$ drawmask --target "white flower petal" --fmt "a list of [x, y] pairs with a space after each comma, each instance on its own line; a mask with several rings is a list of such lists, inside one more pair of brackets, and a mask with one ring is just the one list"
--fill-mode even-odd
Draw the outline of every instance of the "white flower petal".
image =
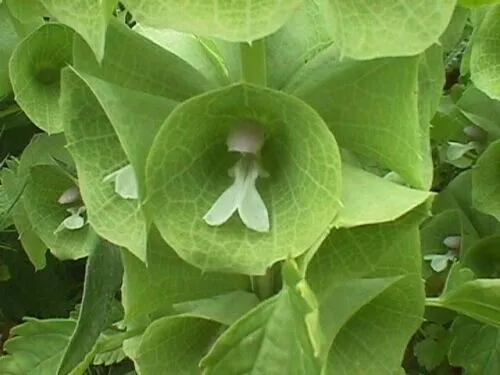
[[430, 264], [431, 268], [436, 272], [441, 272], [447, 268], [448, 262], [449, 261], [448, 257], [442, 255], [440, 256], [435, 256], [432, 260]]

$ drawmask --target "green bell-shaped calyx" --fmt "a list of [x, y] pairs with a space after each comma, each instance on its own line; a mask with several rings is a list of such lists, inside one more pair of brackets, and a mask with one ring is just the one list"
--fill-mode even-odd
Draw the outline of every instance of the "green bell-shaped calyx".
[[192, 98], [176, 107], [161, 127], [152, 145], [146, 168], [147, 209], [164, 240], [186, 261], [204, 270], [245, 273], [254, 275], [261, 274], [274, 262], [302, 254], [329, 231], [340, 207], [341, 179], [341, 162], [335, 138], [322, 119], [313, 109], [299, 99], [284, 93], [248, 84], [240, 83], [209, 92]]

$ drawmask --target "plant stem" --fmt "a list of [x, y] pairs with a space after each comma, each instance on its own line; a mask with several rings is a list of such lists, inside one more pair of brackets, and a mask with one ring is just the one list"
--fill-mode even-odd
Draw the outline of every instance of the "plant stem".
[[265, 43], [264, 39], [260, 39], [251, 43], [251, 45], [247, 43], [240, 43], [241, 68], [242, 72], [242, 77], [245, 82], [257, 85], [266, 86], [267, 84], [266, 58], [265, 47]]
[[274, 294], [274, 273], [272, 268], [269, 268], [264, 276], [256, 276], [252, 278], [253, 289], [255, 293], [259, 298], [260, 300], [264, 300], [270, 297]]

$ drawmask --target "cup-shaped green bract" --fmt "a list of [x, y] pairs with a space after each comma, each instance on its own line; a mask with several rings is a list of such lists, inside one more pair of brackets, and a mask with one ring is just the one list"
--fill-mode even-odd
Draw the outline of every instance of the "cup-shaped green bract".
[[71, 215], [67, 210], [81, 206], [82, 202], [75, 202], [71, 204], [61, 204], [58, 200], [63, 193], [73, 186], [74, 182], [62, 171], [55, 165], [36, 165], [31, 168], [30, 177], [23, 196], [23, 203], [34, 231], [40, 237], [55, 256], [60, 259], [78, 259], [87, 256], [96, 246], [98, 237], [92, 228], [87, 225], [75, 230], [58, 230], [61, 223]]
[[[277, 91], [241, 83], [210, 92], [193, 98], [178, 106], [163, 124], [151, 148], [146, 167], [147, 207], [164, 240], [186, 261], [202, 269], [251, 274], [263, 274], [270, 265], [285, 258], [302, 254], [330, 228], [340, 206], [341, 180], [341, 162], [335, 138], [321, 118], [313, 109], [299, 99]], [[261, 151], [260, 162], [270, 177], [257, 179], [256, 186], [269, 212], [270, 228], [269, 233], [260, 233], [248, 229], [236, 214], [225, 223], [217, 227], [208, 226], [203, 217], [217, 199], [234, 182], [227, 172], [241, 156], [238, 152], [228, 152], [227, 137], [235, 126], [249, 122], [260, 124], [265, 134], [265, 141]]]
[[71, 29], [61, 24], [47, 23], [36, 30], [21, 41], [14, 50], [9, 63], [9, 73], [16, 100], [19, 105], [34, 124], [49, 134], [61, 132], [63, 127], [59, 105], [60, 87], [60, 70], [72, 62], [72, 45], [74, 33]]

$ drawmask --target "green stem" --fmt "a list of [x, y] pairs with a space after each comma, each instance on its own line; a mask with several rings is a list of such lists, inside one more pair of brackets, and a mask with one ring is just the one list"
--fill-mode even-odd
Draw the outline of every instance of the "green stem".
[[435, 297], [429, 297], [425, 299], [425, 305], [429, 307], [443, 307], [439, 298]]
[[245, 43], [240, 43], [240, 51], [241, 63], [242, 77], [245, 82], [257, 85], [266, 86], [267, 84], [266, 58], [265, 47], [265, 40], [263, 39], [252, 42], [252, 45]]
[[280, 268], [279, 266], [275, 265], [270, 268], [268, 268], [265, 275], [261, 276], [257, 276], [251, 277], [252, 284], [252, 288], [254, 292], [259, 298], [259, 299], [264, 300], [269, 298], [275, 294], [275, 274]]

